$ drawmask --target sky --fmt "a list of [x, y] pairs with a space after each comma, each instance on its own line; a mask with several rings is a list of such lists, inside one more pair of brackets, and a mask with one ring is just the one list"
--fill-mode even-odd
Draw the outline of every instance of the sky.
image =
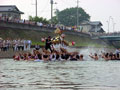
[[[91, 17], [90, 21], [101, 21], [103, 25], [103, 29], [107, 32], [108, 32], [108, 22], [107, 22], [108, 20], [110, 24], [109, 25], [109, 31], [111, 32], [115, 31], [116, 32], [120, 32], [120, 10], [119, 12], [120, 6], [120, 0], [79, 0], [79, 7], [82, 7]], [[0, 5], [16, 5], [20, 11], [24, 12], [26, 14], [22, 15], [22, 19], [28, 19], [29, 16], [32, 15], [30, 16], [35, 16], [35, 0], [0, 0]], [[51, 15], [50, 13], [51, 8], [50, 4], [50, 0], [37, 0], [38, 2], [38, 16], [43, 17], [49, 19], [50, 19]], [[60, 11], [66, 9], [66, 8], [75, 7], [77, 6], [77, 0], [52, 0], [58, 4], [54, 4], [54, 12], [55, 10], [55, 9], [59, 9]]]

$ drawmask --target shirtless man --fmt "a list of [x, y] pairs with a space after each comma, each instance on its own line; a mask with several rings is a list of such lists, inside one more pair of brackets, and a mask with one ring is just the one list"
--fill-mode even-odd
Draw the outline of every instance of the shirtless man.
[[92, 55], [89, 55], [92, 59], [97, 60], [99, 59], [97, 54], [95, 53], [94, 55], [90, 54]]

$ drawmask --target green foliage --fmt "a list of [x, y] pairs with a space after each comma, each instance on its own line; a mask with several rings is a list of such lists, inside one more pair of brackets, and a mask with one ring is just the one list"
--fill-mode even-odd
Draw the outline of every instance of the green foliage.
[[29, 16], [29, 19], [30, 21], [41, 22], [44, 24], [48, 24], [49, 22], [46, 18], [40, 17], [35, 17]]
[[[58, 24], [58, 20], [57, 16], [53, 16], [55, 17], [52, 17], [52, 24]], [[51, 22], [51, 19], [50, 20]]]
[[[58, 15], [57, 18], [58, 16], [58, 21], [62, 24], [68, 26], [72, 26], [76, 25], [77, 19], [77, 8], [68, 8], [62, 11], [60, 11], [59, 10]], [[79, 15], [78, 13], [79, 17], [79, 23], [81, 23], [83, 21], [89, 21], [90, 17], [89, 14], [88, 14], [83, 10], [85, 9], [79, 8], [78, 7], [78, 11]]]

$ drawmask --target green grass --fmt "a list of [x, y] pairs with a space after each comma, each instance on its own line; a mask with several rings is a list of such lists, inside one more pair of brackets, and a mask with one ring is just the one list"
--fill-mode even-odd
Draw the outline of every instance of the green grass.
[[41, 46], [44, 46], [46, 44], [44, 42], [40, 42], [32, 41], [32, 45], [37, 45], [37, 44]]
[[[112, 46], [105, 45], [94, 43], [77, 43], [76, 42], [75, 47], [90, 47], [103, 48], [115, 48]], [[45, 42], [38, 42], [32, 41], [32, 45], [37, 45], [37, 44], [41, 46], [45, 46]]]

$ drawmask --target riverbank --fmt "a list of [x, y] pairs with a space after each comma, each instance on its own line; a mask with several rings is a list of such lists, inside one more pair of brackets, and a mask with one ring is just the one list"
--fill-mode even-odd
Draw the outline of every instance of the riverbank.
[[[34, 45], [38, 44], [42, 46], [44, 46], [44, 44], [45, 43], [41, 42], [41, 38], [47, 37], [49, 36], [54, 37], [56, 36], [54, 32], [55, 31], [47, 28], [42, 28], [38, 30], [33, 30], [19, 29], [15, 28], [17, 29], [13, 28], [15, 29], [11, 28], [8, 28], [0, 27], [0, 37], [4, 39], [8, 39], [8, 38], [13, 40], [16, 39], [21, 39], [32, 40], [32, 45]], [[105, 42], [104, 41], [99, 39], [95, 40], [90, 37], [90, 36], [79, 32], [73, 31], [65, 31], [64, 29], [63, 33], [65, 34], [65, 40], [69, 42], [70, 42], [74, 41], [75, 43], [75, 47], [86, 47], [90, 46], [99, 47], [104, 47], [104, 46], [108, 47], [109, 45]]]

